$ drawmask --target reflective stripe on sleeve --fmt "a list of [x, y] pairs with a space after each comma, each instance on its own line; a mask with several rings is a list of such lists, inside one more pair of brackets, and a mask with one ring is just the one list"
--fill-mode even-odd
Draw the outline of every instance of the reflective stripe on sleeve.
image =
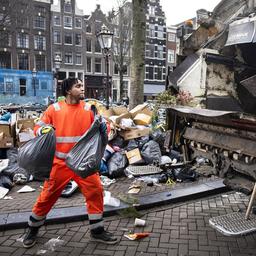
[[39, 120], [39, 121], [35, 123], [35, 125], [40, 126], [46, 126], [47, 124], [41, 120]]
[[85, 103], [84, 108], [84, 110], [88, 111], [91, 110], [91, 106], [87, 103]]
[[56, 142], [59, 143], [75, 143], [79, 141], [81, 137], [82, 136], [67, 136], [63, 137], [56, 137]]
[[55, 110], [55, 111], [59, 111], [61, 109], [59, 103], [54, 103], [53, 106]]
[[62, 159], [66, 159], [67, 155], [67, 153], [64, 153], [56, 151], [55, 154], [56, 157]]

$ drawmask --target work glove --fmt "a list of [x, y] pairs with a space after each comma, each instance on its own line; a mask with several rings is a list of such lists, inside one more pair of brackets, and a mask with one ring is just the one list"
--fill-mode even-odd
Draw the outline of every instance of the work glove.
[[44, 126], [38, 129], [37, 134], [38, 136], [49, 133], [50, 132], [55, 128], [51, 127], [53, 126], [48, 125]]

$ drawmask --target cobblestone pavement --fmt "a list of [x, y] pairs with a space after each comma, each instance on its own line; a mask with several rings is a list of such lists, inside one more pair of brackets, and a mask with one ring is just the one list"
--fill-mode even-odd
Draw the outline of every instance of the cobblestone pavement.
[[[217, 255], [224, 256], [235, 256], [256, 255], [256, 233], [241, 237], [228, 237], [221, 234], [216, 231], [209, 226], [208, 221], [210, 217], [216, 216], [240, 210], [245, 211], [248, 201], [248, 197], [242, 194], [233, 192], [227, 193], [177, 204], [168, 205], [153, 208], [140, 212], [144, 215], [140, 217], [146, 220], [146, 227], [134, 227], [134, 218], [126, 218], [119, 216], [110, 217], [105, 219], [105, 225], [108, 229], [116, 234], [120, 240], [117, 245], [104, 245], [90, 242], [89, 237], [88, 223], [87, 221], [45, 226], [40, 229], [38, 244], [30, 249], [23, 249], [21, 242], [17, 241], [24, 233], [24, 229], [15, 230], [11, 230], [0, 232], [0, 256], [55, 255], [61, 256], [70, 255], [74, 256], [79, 255], [83, 256], [88, 255], [110, 255], [119, 256], [146, 255], [150, 256], [177, 255], [202, 255], [213, 256]], [[131, 241], [124, 237], [125, 229], [131, 230], [133, 232], [150, 232], [150, 236], [137, 241]], [[48, 240], [57, 237], [65, 242], [61, 247], [53, 247], [54, 251], [50, 251], [45, 245]]]
[[[36, 190], [34, 192], [26, 193], [17, 193], [18, 190], [24, 186], [22, 185], [15, 185], [7, 195], [12, 197], [12, 200], [0, 200], [1, 207], [0, 205], [1, 214], [8, 213], [15, 213], [20, 212], [31, 211], [36, 199], [41, 191], [42, 182], [33, 181], [25, 185], [29, 185]], [[136, 197], [144, 195], [152, 194], [160, 192], [167, 191], [177, 188], [181, 188], [185, 187], [196, 186], [197, 184], [201, 184], [207, 181], [213, 181], [219, 179], [213, 176], [209, 178], [201, 177], [197, 181], [191, 182], [176, 183], [176, 184], [170, 186], [170, 185], [161, 184], [160, 186], [156, 186], [150, 187], [145, 184], [147, 183], [141, 183], [141, 191], [137, 194], [132, 196]], [[122, 195], [127, 195], [128, 190], [134, 180], [135, 179], [129, 179], [125, 177], [120, 178], [116, 179], [116, 183], [112, 184], [108, 187], [105, 188], [105, 190], [109, 190], [115, 197]], [[76, 193], [69, 198], [64, 198], [60, 197], [56, 203], [53, 208], [60, 208], [78, 206], [84, 206], [84, 197], [80, 192]]]

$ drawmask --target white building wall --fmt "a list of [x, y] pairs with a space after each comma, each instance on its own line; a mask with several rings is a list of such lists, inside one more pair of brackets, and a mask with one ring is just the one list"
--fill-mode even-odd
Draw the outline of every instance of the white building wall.
[[190, 92], [192, 96], [200, 96], [204, 94], [205, 90], [205, 81], [206, 69], [203, 67], [206, 65], [202, 58], [198, 58], [200, 59], [196, 62], [194, 64], [179, 80], [177, 84], [181, 90], [189, 91]]

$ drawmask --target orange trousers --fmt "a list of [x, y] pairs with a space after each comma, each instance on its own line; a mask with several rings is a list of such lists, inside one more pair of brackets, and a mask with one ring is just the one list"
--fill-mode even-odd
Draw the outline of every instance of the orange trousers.
[[46, 216], [60, 196], [62, 191], [71, 179], [75, 181], [78, 185], [82, 193], [86, 199], [87, 208], [88, 214], [92, 215], [97, 214], [103, 214], [103, 188], [101, 183], [99, 174], [96, 173], [86, 178], [82, 178], [74, 173], [73, 171], [66, 166], [65, 161], [55, 157], [53, 166], [50, 175], [49, 179], [44, 182], [43, 188], [32, 210], [33, 213], [38, 216]]

